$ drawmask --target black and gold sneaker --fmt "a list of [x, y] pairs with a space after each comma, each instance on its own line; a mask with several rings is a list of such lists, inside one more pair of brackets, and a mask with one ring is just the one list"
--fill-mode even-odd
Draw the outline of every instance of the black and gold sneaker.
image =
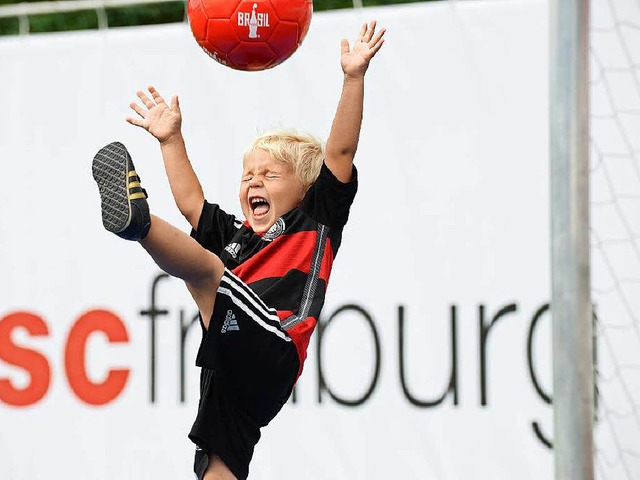
[[146, 236], [150, 227], [150, 217], [146, 191], [141, 186], [140, 179], [136, 173], [131, 157], [123, 144], [118, 142], [113, 142], [100, 149], [93, 159], [92, 169], [93, 177], [98, 185], [101, 198], [102, 220], [105, 229], [114, 233], [124, 239], [138, 241]]

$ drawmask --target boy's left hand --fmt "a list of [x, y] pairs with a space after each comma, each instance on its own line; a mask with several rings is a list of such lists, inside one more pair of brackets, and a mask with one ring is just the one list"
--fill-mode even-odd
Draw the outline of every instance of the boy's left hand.
[[363, 77], [369, 65], [370, 61], [382, 46], [384, 42], [384, 34], [386, 30], [383, 28], [376, 33], [376, 20], [363, 25], [358, 36], [351, 49], [349, 43], [346, 39], [342, 39], [341, 44], [341, 64], [344, 74], [350, 77]]

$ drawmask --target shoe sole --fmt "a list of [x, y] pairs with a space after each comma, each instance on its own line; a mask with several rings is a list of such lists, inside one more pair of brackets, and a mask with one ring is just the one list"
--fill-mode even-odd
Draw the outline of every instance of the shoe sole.
[[130, 157], [124, 145], [118, 142], [113, 142], [99, 150], [93, 159], [92, 168], [93, 177], [98, 186], [101, 199], [102, 220], [104, 228], [109, 231], [115, 233], [121, 232], [127, 228], [131, 221], [131, 206], [128, 189], [128, 164]]

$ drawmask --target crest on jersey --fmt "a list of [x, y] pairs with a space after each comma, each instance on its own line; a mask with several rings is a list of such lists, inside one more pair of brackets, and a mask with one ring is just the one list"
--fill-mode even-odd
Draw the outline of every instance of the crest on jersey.
[[271, 241], [280, 236], [285, 230], [285, 223], [283, 219], [279, 218], [269, 230], [264, 234], [263, 239], [267, 241]]

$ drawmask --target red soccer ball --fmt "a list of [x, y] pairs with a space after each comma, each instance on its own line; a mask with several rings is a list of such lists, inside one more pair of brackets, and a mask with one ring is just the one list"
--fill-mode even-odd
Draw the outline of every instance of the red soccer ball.
[[188, 16], [192, 32], [197, 42], [207, 54], [220, 63], [236, 70], [255, 71], [271, 68], [281, 63], [291, 56], [301, 44], [307, 33], [313, 12], [313, 0], [188, 0]]

